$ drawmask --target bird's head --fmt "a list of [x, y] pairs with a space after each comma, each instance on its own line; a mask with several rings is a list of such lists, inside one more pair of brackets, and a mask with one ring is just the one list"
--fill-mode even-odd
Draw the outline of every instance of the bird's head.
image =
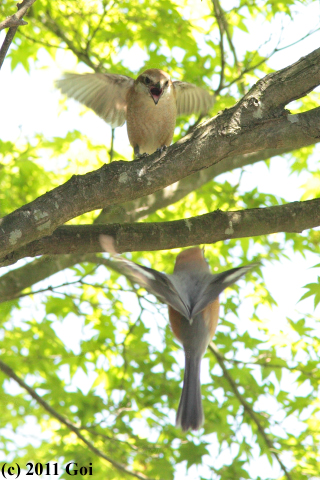
[[157, 69], [148, 69], [141, 74], [135, 81], [135, 86], [136, 90], [140, 92], [144, 92], [153, 99], [155, 105], [157, 105], [161, 97], [167, 93], [172, 87], [172, 82], [169, 75], [165, 72], [161, 70]]

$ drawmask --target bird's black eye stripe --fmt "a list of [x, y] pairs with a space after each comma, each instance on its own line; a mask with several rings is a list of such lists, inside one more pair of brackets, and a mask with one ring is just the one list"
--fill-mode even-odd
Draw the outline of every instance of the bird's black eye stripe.
[[147, 85], [151, 83], [151, 82], [150, 78], [146, 76], [144, 80], [145, 81], [145, 85], [146, 83]]

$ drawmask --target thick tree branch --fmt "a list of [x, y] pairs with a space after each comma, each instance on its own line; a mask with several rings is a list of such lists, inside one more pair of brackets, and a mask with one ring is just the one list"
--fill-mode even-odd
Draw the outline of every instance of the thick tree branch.
[[29, 23], [21, 19], [17, 18], [16, 14], [15, 14], [11, 16], [6, 18], [3, 22], [0, 22], [0, 31], [6, 28], [16, 27], [21, 26], [27, 25]]
[[[176, 202], [187, 195], [192, 191], [200, 187], [215, 177], [227, 171], [260, 161], [265, 160], [275, 155], [279, 155], [287, 152], [287, 150], [279, 149], [270, 149], [265, 151], [237, 156], [210, 167], [180, 181], [173, 185], [153, 194], [115, 207], [111, 206], [103, 210], [94, 223], [130, 223], [146, 217], [157, 210], [163, 208]], [[105, 260], [100, 257], [90, 254], [85, 255], [69, 254], [64, 255], [44, 256], [40, 259], [37, 259], [19, 268], [14, 269], [0, 277], [0, 303], [13, 299], [18, 297], [21, 291], [58, 272], [81, 262], [91, 262], [95, 263]]]
[[6, 375], [20, 385], [20, 387], [27, 391], [33, 399], [47, 411], [51, 416], [55, 418], [64, 425], [71, 431], [96, 455], [101, 458], [102, 458], [118, 470], [140, 480], [153, 480], [141, 473], [135, 472], [130, 470], [126, 467], [105, 454], [97, 448], [82, 434], [80, 429], [50, 406], [43, 398], [36, 393], [34, 389], [28, 386], [7, 364], [0, 360], [0, 370]]
[[[292, 66], [266, 77], [257, 83], [251, 90], [237, 105], [214, 118], [198, 126], [195, 131], [169, 148], [167, 154], [159, 160], [157, 152], [147, 158], [130, 162], [114, 162], [86, 175], [73, 177], [65, 184], [55, 189], [0, 220], [0, 248], [1, 256], [9, 253], [14, 249], [51, 233], [60, 225], [77, 216], [89, 211], [132, 200], [154, 192], [192, 174], [228, 158], [271, 148], [297, 148], [317, 142], [320, 137], [320, 107], [310, 111], [295, 115], [288, 115], [278, 109], [283, 106], [284, 100], [288, 102], [305, 94], [314, 86], [320, 84], [320, 47]], [[290, 88], [286, 91], [284, 77], [289, 80]], [[273, 92], [272, 109], [269, 92], [270, 88]]]
[[[265, 116], [282, 115], [284, 107], [294, 100], [304, 97], [308, 93], [312, 91], [316, 86], [320, 84], [319, 48], [307, 56], [302, 58], [293, 64], [283, 69], [266, 76], [257, 83], [248, 93], [243, 99], [248, 101], [253, 100], [259, 102], [258, 108], [254, 114], [255, 118], [265, 118]], [[308, 58], [307, 64], [303, 61]]]
[[202, 170], [171, 185], [155, 193], [118, 205], [112, 205], [102, 210], [94, 223], [131, 223], [146, 218], [153, 213], [177, 202], [192, 192], [200, 188], [214, 178], [226, 172], [262, 161], [270, 158], [276, 156], [292, 152], [291, 148], [272, 148], [262, 151], [240, 155], [226, 159], [206, 169]]
[[7, 18], [2, 22], [0, 24], [0, 31], [4, 29], [9, 27], [9, 29], [0, 50], [0, 70], [1, 68], [9, 48], [12, 42], [19, 25], [20, 26], [29, 23], [23, 20], [22, 21], [23, 16], [27, 13], [27, 11], [36, 0], [24, 0], [19, 4], [17, 4], [18, 12], [15, 14]]
[[[218, 137], [215, 128], [210, 127], [211, 121], [198, 127], [194, 134], [169, 148], [169, 153], [159, 160], [156, 153], [148, 158], [132, 162], [115, 162], [82, 176], [74, 176], [65, 184], [55, 189], [0, 220], [0, 251], [2, 256], [31, 241], [46, 235], [50, 235], [58, 226], [83, 213], [137, 198], [153, 192], [225, 158], [233, 156], [235, 152], [244, 153], [268, 148], [272, 146], [285, 148], [309, 145], [313, 138], [315, 143], [320, 136], [320, 108], [297, 115], [288, 115], [258, 123], [243, 134], [231, 133]], [[229, 127], [233, 120], [229, 118]]]
[[271, 454], [275, 457], [284, 473], [285, 477], [289, 480], [293, 480], [291, 475], [282, 461], [272, 441], [268, 436], [258, 416], [250, 405], [241, 394], [236, 383], [229, 373], [224, 363], [223, 358], [215, 344], [212, 341], [208, 348], [215, 356], [219, 365], [221, 368], [224, 376], [227, 380], [229, 382], [230, 386], [239, 402], [243, 407], [245, 412], [252, 420], [256, 426], [259, 433], [263, 439], [269, 450]]
[[26, 256], [61, 254], [76, 252], [78, 254], [102, 252], [99, 240], [99, 235], [104, 233], [115, 238], [116, 249], [119, 253], [133, 251], [150, 251], [213, 243], [229, 239], [258, 236], [279, 232], [300, 232], [306, 229], [320, 226], [320, 198], [308, 201], [302, 202], [294, 202], [284, 205], [236, 211], [224, 212], [220, 210], [192, 218], [168, 222], [146, 223], [94, 225], [68, 225], [60, 227], [50, 236], [44, 237], [21, 248], [0, 259], [0, 266], [9, 265]]

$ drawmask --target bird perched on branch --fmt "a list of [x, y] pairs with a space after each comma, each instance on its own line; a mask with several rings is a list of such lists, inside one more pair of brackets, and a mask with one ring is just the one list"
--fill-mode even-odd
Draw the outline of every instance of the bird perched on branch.
[[204, 419], [201, 396], [200, 373], [201, 360], [205, 353], [208, 345], [214, 335], [218, 323], [219, 305], [219, 294], [226, 288], [234, 283], [249, 270], [259, 264], [253, 264], [232, 269], [219, 274], [212, 275], [202, 250], [197, 247], [186, 249], [177, 255], [173, 275], [165, 274], [150, 268], [136, 264], [117, 255], [112, 236], [100, 235], [100, 243], [103, 249], [113, 255], [117, 262], [117, 270], [153, 294], [162, 302], [168, 305], [170, 322], [173, 333], [184, 348], [185, 356], [185, 367], [183, 387], [176, 418], [176, 425], [187, 431], [188, 429], [197, 430], [202, 426]]
[[158, 69], [147, 69], [136, 80], [124, 75], [95, 73], [81, 74], [65, 73], [64, 77], [56, 82], [56, 86], [65, 94], [90, 108], [114, 128], [120, 126], [127, 122], [127, 130], [130, 143], [133, 148], [136, 157], [166, 149], [170, 144], [173, 138], [177, 115], [197, 113], [205, 114], [213, 106], [214, 96], [207, 91], [190, 83], [179, 81], [172, 81], [167, 73]]

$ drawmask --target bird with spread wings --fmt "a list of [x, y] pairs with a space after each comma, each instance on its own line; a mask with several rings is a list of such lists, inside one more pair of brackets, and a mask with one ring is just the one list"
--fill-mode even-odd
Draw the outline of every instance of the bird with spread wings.
[[172, 81], [167, 73], [158, 69], [147, 69], [135, 80], [128, 76], [115, 74], [89, 73], [85, 74], [67, 73], [55, 83], [61, 92], [90, 108], [113, 128], [121, 126], [127, 121], [127, 130], [130, 143], [133, 148], [136, 157], [152, 154], [157, 150], [162, 151], [171, 144], [178, 115], [188, 115], [193, 113], [206, 114], [214, 104], [214, 96], [204, 89], [187, 82], [179, 81]]

